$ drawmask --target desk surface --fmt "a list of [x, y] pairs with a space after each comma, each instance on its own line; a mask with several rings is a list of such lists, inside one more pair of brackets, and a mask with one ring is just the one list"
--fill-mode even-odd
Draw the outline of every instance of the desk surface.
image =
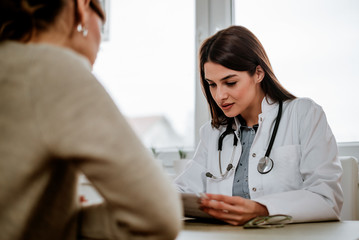
[[359, 221], [326, 222], [314, 223], [309, 223], [291, 224], [287, 225], [282, 228], [260, 229], [244, 229], [244, 227], [219, 224], [208, 223], [191, 220], [186, 220], [185, 222], [184, 229], [180, 233], [176, 240], [199, 240], [203, 239], [208, 240], [259, 240], [269, 240], [273, 239], [278, 240], [298, 240], [315, 240], [328, 240], [332, 239], [339, 240], [359, 240]]

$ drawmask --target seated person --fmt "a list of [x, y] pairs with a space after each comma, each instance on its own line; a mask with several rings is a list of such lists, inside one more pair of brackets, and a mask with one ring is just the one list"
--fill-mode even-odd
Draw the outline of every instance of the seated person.
[[340, 185], [342, 170], [337, 154], [337, 145], [322, 108], [312, 100], [307, 98], [297, 98], [285, 89], [277, 80], [265, 51], [257, 38], [247, 29], [241, 26], [232, 26], [219, 32], [205, 40], [200, 50], [200, 72], [202, 89], [207, 100], [212, 120], [200, 128], [200, 141], [193, 159], [182, 174], [174, 180], [179, 191], [189, 193], [205, 192], [208, 198], [201, 198], [201, 209], [210, 215], [233, 225], [241, 225], [258, 216], [284, 214], [292, 216], [293, 222], [302, 222], [332, 220], [339, 220], [343, 199], [343, 195]]
[[[178, 194], [166, 175], [137, 137], [104, 89], [90, 71], [95, 60], [101, 39], [100, 28], [105, 18], [99, 0], [0, 0], [0, 178], [0, 240], [14, 240], [25, 239], [29, 240], [116, 239], [174, 239], [181, 228], [181, 204]], [[104, 201], [103, 205], [81, 208], [76, 189], [79, 172], [84, 174], [103, 197]]]

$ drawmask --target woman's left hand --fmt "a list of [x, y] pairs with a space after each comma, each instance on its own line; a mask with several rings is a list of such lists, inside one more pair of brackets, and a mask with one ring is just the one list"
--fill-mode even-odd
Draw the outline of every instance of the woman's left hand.
[[238, 196], [230, 196], [215, 194], [206, 194], [208, 198], [201, 198], [201, 208], [203, 211], [216, 218], [233, 225], [242, 225], [251, 219], [258, 216], [267, 216], [269, 215], [268, 211], [266, 207], [252, 200], [243, 198]]

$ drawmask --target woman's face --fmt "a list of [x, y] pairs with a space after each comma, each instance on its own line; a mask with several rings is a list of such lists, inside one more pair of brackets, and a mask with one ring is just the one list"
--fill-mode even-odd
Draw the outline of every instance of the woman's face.
[[[249, 115], [258, 108], [258, 103], [261, 104], [264, 94], [260, 86], [260, 83], [263, 78], [263, 72], [257, 72], [251, 77], [247, 71], [237, 71], [229, 69], [219, 64], [211, 62], [204, 63], [205, 80], [208, 82], [211, 95], [217, 104], [222, 110], [227, 117], [234, 117], [240, 114], [244, 117]], [[259, 66], [260, 70], [262, 70]]]

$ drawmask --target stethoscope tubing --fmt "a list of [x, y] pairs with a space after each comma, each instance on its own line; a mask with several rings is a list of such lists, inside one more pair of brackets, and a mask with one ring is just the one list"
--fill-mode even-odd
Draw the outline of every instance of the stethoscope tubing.
[[270, 141], [270, 142], [266, 151], [265, 156], [265, 157], [269, 157], [271, 151], [273, 146], [274, 141], [276, 137], [278, 129], [282, 114], [282, 105], [283, 105], [282, 101], [279, 101], [279, 107], [277, 116], [275, 124], [272, 135]]
[[[225, 131], [220, 136], [218, 140], [219, 161], [219, 165], [220, 173], [221, 177], [217, 177], [208, 172], [204, 175], [215, 180], [222, 180], [227, 177], [229, 171], [233, 169], [234, 151], [238, 143], [238, 139], [235, 133], [235, 130], [233, 130], [231, 124], [229, 123]], [[279, 100], [279, 107], [274, 128], [272, 133], [271, 138], [264, 157], [258, 162], [257, 171], [262, 174], [265, 174], [271, 171], [274, 165], [273, 160], [269, 156], [271, 152], [277, 133], [282, 114], [282, 108], [283, 102]], [[222, 173], [221, 153], [223, 144], [223, 139], [230, 134], [234, 134], [233, 146], [233, 150], [231, 160], [226, 169], [225, 173]]]

